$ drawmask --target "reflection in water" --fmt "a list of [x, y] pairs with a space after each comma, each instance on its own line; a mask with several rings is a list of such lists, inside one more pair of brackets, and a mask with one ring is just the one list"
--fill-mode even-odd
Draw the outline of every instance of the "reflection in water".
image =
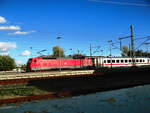
[[12, 104], [5, 106], [1, 106], [0, 109], [0, 113], [150, 113], [150, 106], [149, 108], [150, 102], [150, 85], [144, 85], [146, 86], [141, 86], [130, 88], [118, 90], [103, 92], [101, 92], [93, 94], [79, 96], [66, 98], [60, 99], [53, 99], [38, 101], [28, 102], [17, 104]]

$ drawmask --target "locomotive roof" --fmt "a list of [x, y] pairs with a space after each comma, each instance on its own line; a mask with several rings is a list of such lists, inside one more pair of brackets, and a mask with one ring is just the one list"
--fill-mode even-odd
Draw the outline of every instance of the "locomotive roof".
[[45, 56], [40, 58], [45, 59], [83, 59], [87, 57], [62, 57], [58, 58], [54, 57]]
[[[78, 59], [91, 58], [150, 58], [150, 57], [127, 57], [115, 56], [111, 56], [113, 57], [109, 56], [92, 56], [78, 57], [63, 57], [59, 58], [46, 56], [42, 56], [38, 57], [33, 57], [35, 58], [48, 59]], [[32, 58], [31, 57], [31, 59], [32, 59]]]

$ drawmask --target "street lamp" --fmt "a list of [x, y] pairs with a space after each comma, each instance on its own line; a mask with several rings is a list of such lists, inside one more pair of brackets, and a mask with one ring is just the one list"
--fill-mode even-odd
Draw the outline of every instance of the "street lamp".
[[57, 37], [59, 50], [59, 71], [61, 71], [61, 61], [60, 48], [60, 41], [61, 37]]

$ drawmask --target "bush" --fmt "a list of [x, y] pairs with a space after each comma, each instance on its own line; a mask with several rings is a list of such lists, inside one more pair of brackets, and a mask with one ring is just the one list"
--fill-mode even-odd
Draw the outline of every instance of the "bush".
[[0, 71], [9, 71], [15, 68], [16, 66], [14, 59], [9, 56], [0, 56]]

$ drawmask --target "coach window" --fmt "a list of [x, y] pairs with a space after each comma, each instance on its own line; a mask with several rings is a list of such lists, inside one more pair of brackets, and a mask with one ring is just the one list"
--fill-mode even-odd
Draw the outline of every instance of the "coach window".
[[145, 60], [142, 61], [145, 62]]
[[133, 61], [129, 60], [130, 63]]
[[116, 60], [117, 63], [119, 63], [119, 60]]
[[132, 60], [133, 63], [135, 63], [135, 60]]
[[109, 60], [107, 60], [107, 63], [111, 63], [111, 61]]
[[112, 60], [112, 63], [115, 63], [115, 60]]
[[139, 62], [139, 60], [136, 60], [136, 62]]
[[106, 60], [104, 60], [104, 63], [106, 63]]
[[37, 62], [37, 60], [34, 60], [34, 62]]
[[127, 63], [127, 60], [125, 60], [125, 63]]
[[122, 63], [125, 61], [121, 60], [121, 64]]
[[140, 59], [140, 62], [142, 62], [142, 59]]

